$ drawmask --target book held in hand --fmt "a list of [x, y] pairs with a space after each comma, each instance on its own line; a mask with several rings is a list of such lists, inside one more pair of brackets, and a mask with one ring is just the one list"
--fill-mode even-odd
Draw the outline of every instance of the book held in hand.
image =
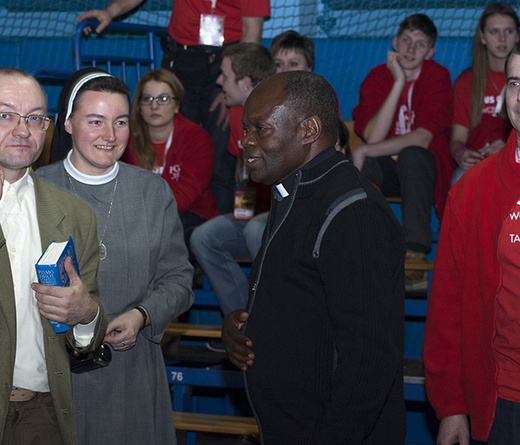
[[[68, 241], [64, 242], [58, 242], [52, 241], [37, 262], [35, 266], [39, 283], [47, 285], [68, 287], [70, 283], [69, 277], [65, 269], [65, 257], [71, 257], [73, 265], [79, 276], [79, 268], [74, 245], [72, 237], [69, 237]], [[57, 322], [51, 320], [50, 322], [56, 332], [59, 333], [66, 332], [70, 327], [66, 324]]]

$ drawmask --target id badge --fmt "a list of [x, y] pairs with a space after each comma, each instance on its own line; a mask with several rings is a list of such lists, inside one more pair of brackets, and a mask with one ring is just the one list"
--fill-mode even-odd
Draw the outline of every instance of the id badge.
[[254, 215], [256, 203], [256, 190], [253, 188], [243, 189], [235, 190], [234, 201], [234, 211], [233, 215], [234, 219], [239, 220], [247, 220], [251, 219]]
[[218, 46], [222, 46], [224, 42], [224, 21], [225, 17], [212, 14], [201, 14], [200, 19], [199, 44], [203, 45]]

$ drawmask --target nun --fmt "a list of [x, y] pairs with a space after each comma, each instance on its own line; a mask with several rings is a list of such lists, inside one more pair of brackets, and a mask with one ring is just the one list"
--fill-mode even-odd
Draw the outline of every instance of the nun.
[[37, 175], [72, 193], [89, 204], [97, 214], [100, 265], [98, 275], [100, 298], [110, 318], [105, 339], [113, 348], [112, 361], [109, 366], [81, 374], [73, 374], [74, 403], [79, 445], [100, 444], [176, 444], [171, 412], [171, 400], [160, 343], [164, 331], [171, 320], [189, 309], [194, 298], [191, 286], [193, 269], [189, 261], [175, 199], [168, 184], [159, 176], [150, 171], [119, 162], [128, 142], [130, 106], [129, 89], [124, 82], [97, 68], [86, 68], [77, 72], [66, 81], [59, 100], [59, 115], [52, 143], [52, 151], [67, 153], [65, 160], [37, 169]]

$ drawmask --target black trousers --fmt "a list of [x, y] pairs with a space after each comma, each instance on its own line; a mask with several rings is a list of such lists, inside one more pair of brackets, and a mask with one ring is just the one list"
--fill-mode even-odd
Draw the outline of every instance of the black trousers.
[[494, 421], [488, 441], [488, 445], [516, 445], [520, 444], [520, 403], [510, 401], [498, 398]]
[[365, 175], [380, 188], [383, 194], [388, 197], [401, 196], [402, 221], [407, 248], [416, 252], [426, 253], [431, 250], [432, 242], [431, 215], [434, 196], [434, 187], [436, 172], [436, 163], [434, 155], [428, 150], [422, 147], [410, 146], [404, 148], [399, 154], [398, 162], [389, 156], [373, 158], [367, 158], [362, 170]]

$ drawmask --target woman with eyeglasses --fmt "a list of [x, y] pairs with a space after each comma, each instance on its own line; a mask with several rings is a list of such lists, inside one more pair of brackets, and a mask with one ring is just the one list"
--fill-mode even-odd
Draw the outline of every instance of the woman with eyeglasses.
[[181, 220], [183, 224], [186, 243], [189, 247], [189, 237], [194, 228], [206, 221], [218, 215], [216, 201], [210, 188], [213, 173], [214, 155], [214, 146], [209, 134], [200, 126], [184, 117], [180, 113], [184, 97], [184, 89], [179, 79], [170, 71], [163, 69], [148, 71], [139, 82], [132, 105], [130, 122], [131, 136], [124, 160], [130, 164], [140, 166], [153, 171], [162, 176], [169, 184], [176, 199]]
[[160, 343], [164, 331], [171, 320], [189, 309], [194, 298], [191, 288], [193, 269], [189, 262], [174, 196], [166, 182], [153, 173], [118, 161], [128, 144], [130, 111], [129, 89], [124, 82], [97, 68], [86, 68], [75, 73], [66, 83], [60, 96], [58, 120], [52, 144], [69, 151], [65, 160], [37, 169], [36, 174], [79, 197], [93, 208], [97, 216], [99, 266], [98, 279], [100, 299], [109, 317], [105, 340], [113, 347], [112, 361], [107, 367], [72, 376], [75, 416], [79, 445], [176, 444], [171, 414], [171, 400]]

